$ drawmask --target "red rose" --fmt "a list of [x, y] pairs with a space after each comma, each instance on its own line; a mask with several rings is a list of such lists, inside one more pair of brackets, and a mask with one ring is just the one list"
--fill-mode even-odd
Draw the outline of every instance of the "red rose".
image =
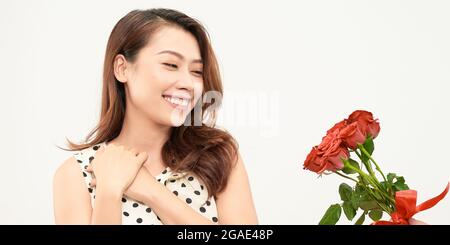
[[328, 151], [334, 151], [341, 146], [342, 142], [342, 141], [338, 136], [339, 130], [338, 132], [337, 130], [333, 132], [328, 134], [324, 137], [323, 137], [322, 141], [318, 146], [318, 150], [320, 154], [323, 154]]
[[365, 136], [369, 136], [370, 135], [374, 140], [378, 135], [380, 130], [380, 126], [378, 120], [373, 118], [373, 116], [371, 112], [360, 110], [356, 110], [358, 111], [354, 111], [349, 117], [348, 120], [348, 124], [350, 124], [356, 122], [358, 123], [358, 126], [361, 131]]
[[355, 150], [356, 149], [358, 144], [363, 144], [366, 138], [365, 133], [364, 135], [359, 127], [359, 126], [358, 122], [354, 122], [349, 125], [348, 125], [343, 129], [339, 132], [339, 138], [341, 138], [347, 147], [353, 150]]
[[347, 148], [355, 150], [357, 148], [357, 144], [363, 144], [369, 134], [371, 137], [376, 138], [380, 130], [380, 126], [376, 119], [374, 119], [372, 113], [361, 110], [356, 110], [348, 118], [341, 121], [328, 130], [326, 136], [322, 138], [322, 142], [317, 146], [313, 147], [304, 163], [304, 168], [320, 174], [325, 171], [334, 171], [342, 169], [344, 166], [342, 159], [348, 159], [350, 154]]
[[[349, 159], [349, 154], [348, 150], [344, 147], [342, 147], [342, 141], [338, 139], [333, 139], [330, 137], [325, 137], [324, 141], [318, 146], [313, 147], [311, 151], [308, 155], [304, 163], [304, 169], [308, 169], [319, 174], [320, 174], [326, 170], [331, 171], [341, 170], [344, 166], [342, 159]], [[325, 143], [328, 142], [328, 144]]]
[[317, 173], [321, 173], [325, 170], [326, 166], [326, 164], [321, 156], [319, 156], [319, 153], [317, 149], [317, 146], [314, 146], [311, 151], [308, 155], [304, 163], [304, 169], [307, 169]]
[[347, 125], [347, 120], [343, 120], [340, 122], [335, 124], [332, 128], [327, 131], [327, 135], [330, 134], [336, 133], [337, 130], [337, 132], [339, 131]]
[[326, 152], [323, 156], [324, 160], [326, 163], [326, 169], [332, 171], [334, 171], [339, 170], [344, 168], [343, 159], [348, 159], [350, 155], [348, 149], [345, 147], [340, 147], [336, 149], [335, 150]]

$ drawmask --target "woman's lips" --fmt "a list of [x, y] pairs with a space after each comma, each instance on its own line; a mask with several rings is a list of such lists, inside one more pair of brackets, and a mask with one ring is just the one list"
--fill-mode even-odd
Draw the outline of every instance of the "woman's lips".
[[163, 94], [163, 99], [172, 107], [178, 109], [184, 110], [187, 109], [190, 104], [191, 100], [191, 99], [175, 97], [164, 95]]

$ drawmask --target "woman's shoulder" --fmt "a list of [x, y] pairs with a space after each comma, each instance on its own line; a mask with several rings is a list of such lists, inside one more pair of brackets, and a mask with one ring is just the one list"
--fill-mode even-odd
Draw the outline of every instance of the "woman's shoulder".
[[90, 147], [76, 151], [72, 152], [72, 156], [69, 157], [62, 162], [57, 169], [54, 176], [54, 180], [55, 184], [66, 183], [71, 180], [78, 180], [82, 179], [82, 172], [83, 167], [87, 166], [92, 160], [96, 152], [100, 146], [100, 145], [94, 145]]
[[57, 169], [55, 173], [55, 178], [54, 176], [55, 181], [60, 179], [63, 180], [72, 175], [75, 173], [79, 172], [79, 166], [77, 166], [77, 161], [75, 157], [73, 155], [62, 162]]

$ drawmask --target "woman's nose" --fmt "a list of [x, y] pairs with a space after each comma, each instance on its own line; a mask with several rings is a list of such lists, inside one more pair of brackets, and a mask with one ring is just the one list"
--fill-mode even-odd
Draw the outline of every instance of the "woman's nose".
[[185, 89], [189, 91], [192, 91], [194, 87], [193, 82], [192, 76], [191, 75], [189, 71], [185, 72], [181, 72], [180, 75], [176, 84], [177, 88], [181, 89]]

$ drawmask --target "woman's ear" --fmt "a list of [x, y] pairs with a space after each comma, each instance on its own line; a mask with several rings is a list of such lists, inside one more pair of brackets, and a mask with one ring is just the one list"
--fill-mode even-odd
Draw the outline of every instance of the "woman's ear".
[[119, 54], [116, 57], [115, 56], [113, 68], [114, 66], [114, 74], [116, 78], [119, 82], [125, 83], [127, 82], [127, 78], [126, 74], [127, 70], [127, 66], [128, 64], [125, 57], [121, 54]]

